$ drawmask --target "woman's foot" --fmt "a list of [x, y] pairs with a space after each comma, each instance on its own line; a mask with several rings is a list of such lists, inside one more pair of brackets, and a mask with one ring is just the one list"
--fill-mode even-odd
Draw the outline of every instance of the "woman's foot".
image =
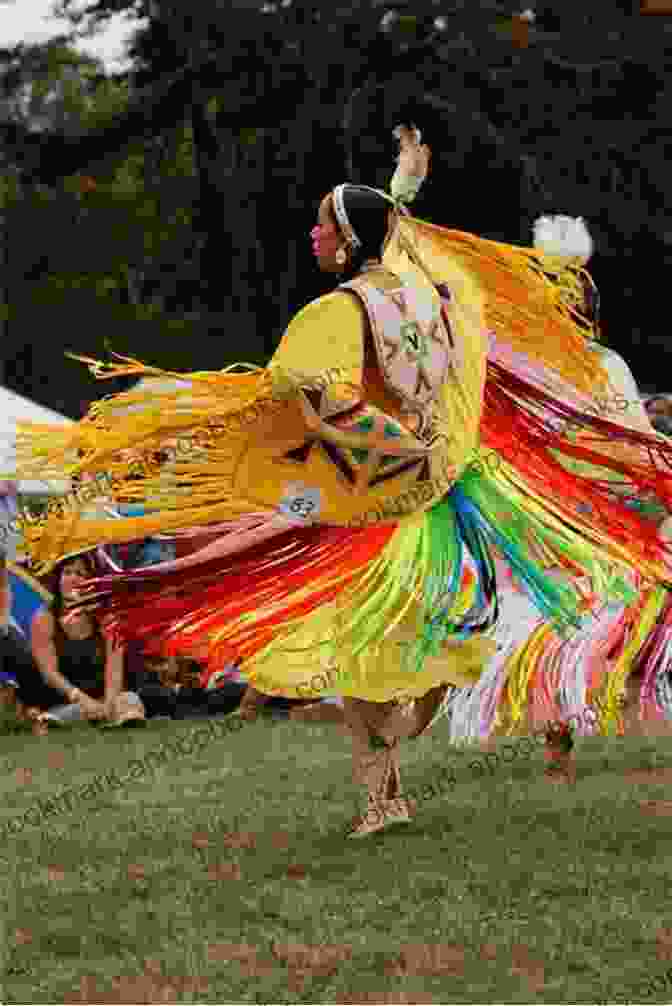
[[408, 802], [402, 796], [391, 800], [381, 800], [375, 801], [369, 799], [367, 814], [354, 819], [347, 837], [351, 839], [362, 838], [382, 830], [390, 825], [400, 823], [410, 823], [411, 819]]
[[48, 735], [49, 726], [49, 722], [46, 714], [35, 708], [32, 708], [27, 711], [27, 717], [30, 721], [32, 726], [32, 735], [38, 737], [43, 737]]

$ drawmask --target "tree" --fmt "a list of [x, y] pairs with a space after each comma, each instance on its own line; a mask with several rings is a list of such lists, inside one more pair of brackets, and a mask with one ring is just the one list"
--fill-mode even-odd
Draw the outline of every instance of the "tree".
[[[186, 335], [194, 326], [174, 278], [189, 279], [185, 266], [193, 241], [191, 212], [195, 193], [192, 140], [184, 128], [175, 128], [158, 141], [127, 144], [125, 161], [98, 171], [96, 178], [80, 174], [69, 176], [52, 186], [21, 184], [19, 169], [4, 179], [7, 241], [11, 253], [2, 277], [10, 294], [9, 332], [4, 341], [5, 379], [21, 393], [39, 397], [67, 413], [77, 409], [81, 399], [95, 397], [100, 391], [82, 368], [64, 364], [64, 350], [103, 356], [108, 346], [130, 354], [143, 344], [143, 354], [161, 358], [164, 365], [188, 368], [191, 363]], [[31, 134], [45, 129], [45, 120], [65, 123], [73, 133], [110, 118], [128, 101], [128, 85], [104, 78], [96, 64], [66, 49], [56, 52], [52, 45], [47, 52], [33, 50], [11, 65], [15, 75], [10, 85], [24, 97], [21, 104], [16, 101], [6, 80], [9, 107]], [[81, 68], [81, 78], [69, 71], [63, 88], [62, 68]], [[50, 376], [65, 370], [66, 380], [51, 383]]]
[[[391, 130], [402, 119], [417, 120], [433, 150], [432, 172], [417, 211], [440, 222], [510, 241], [529, 241], [531, 221], [544, 210], [586, 215], [599, 247], [594, 265], [613, 342], [618, 345], [617, 321], [627, 335], [650, 291], [650, 278], [634, 269], [624, 253], [636, 248], [635, 259], [653, 256], [660, 280], [669, 261], [669, 202], [662, 166], [670, 83], [665, 71], [670, 41], [649, 19], [629, 16], [624, 4], [603, 0], [576, 9], [554, 0], [537, 0], [527, 48], [513, 46], [507, 23], [519, 9], [504, 0], [415, 0], [414, 4], [353, 0], [333, 7], [306, 0], [237, 8], [223, 2], [182, 5], [166, 0], [90, 0], [79, 23], [94, 26], [119, 10], [148, 19], [136, 34], [127, 104], [98, 127], [70, 137], [64, 130], [35, 133], [16, 121], [3, 128], [5, 144], [26, 178], [52, 184], [77, 170], [103, 174], [123, 162], [135, 143], [161, 146], [175, 130], [191, 137], [194, 174], [193, 248], [184, 240], [185, 262], [175, 273], [196, 309], [211, 316], [205, 330], [213, 339], [191, 344], [200, 364], [219, 354], [222, 361], [268, 355], [293, 309], [322, 289], [313, 268], [306, 239], [320, 196], [343, 177], [381, 185], [388, 182], [394, 151]], [[140, 270], [150, 277], [153, 259]]]

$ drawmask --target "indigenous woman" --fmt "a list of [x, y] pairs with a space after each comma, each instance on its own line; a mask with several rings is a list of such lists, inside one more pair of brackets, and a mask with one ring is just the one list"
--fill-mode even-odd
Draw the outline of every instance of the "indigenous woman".
[[[366, 787], [369, 813], [350, 832], [356, 838], [408, 817], [399, 776], [399, 742], [423, 734], [443, 711], [448, 687], [477, 681], [495, 645], [486, 635], [498, 619], [493, 545], [546, 616], [567, 629], [578, 624], [585, 601], [568, 577], [557, 583], [545, 575], [535, 553], [551, 557], [552, 563], [596, 581], [607, 597], [623, 596], [622, 571], [635, 566], [653, 579], [666, 577], [666, 546], [636, 515], [564, 471], [546, 447], [547, 429], [534, 409], [550, 400], [549, 392], [497, 362], [484, 397], [488, 346], [503, 339], [574, 395], [574, 416], [608, 380], [573, 313], [583, 296], [580, 268], [559, 265], [538, 251], [504, 245], [415, 220], [406, 211], [427, 172], [429, 153], [416, 129], [397, 128], [401, 151], [390, 194], [363, 186], [339, 185], [323, 199], [312, 238], [319, 267], [343, 278], [336, 291], [311, 303], [293, 319], [267, 369], [233, 367], [224, 373], [168, 374], [131, 361], [107, 369], [91, 364], [100, 377], [134, 374], [181, 382], [104, 399], [76, 427], [63, 432], [24, 428], [19, 438], [23, 471], [110, 472], [117, 481], [116, 494], [152, 503], [153, 514], [111, 522], [86, 519], [75, 509], [50, 515], [43, 527], [27, 529], [34, 559], [47, 567], [69, 550], [175, 532], [214, 535], [212, 543], [172, 562], [92, 580], [85, 600], [116, 616], [117, 631], [127, 638], [162, 637], [170, 652], [205, 657], [216, 671], [235, 651], [251, 686], [246, 710], [257, 693], [304, 699], [343, 695], [345, 718], [353, 735], [354, 777]], [[175, 437], [192, 437], [199, 459], [181, 455], [167, 475], [150, 458]], [[483, 424], [500, 462], [495, 477], [478, 459]], [[145, 466], [130, 473], [119, 453], [132, 447]], [[588, 514], [576, 508], [593, 494], [601, 501]], [[553, 444], [572, 455], [574, 446], [558, 432]], [[81, 451], [78, 464], [67, 464], [74, 449]], [[653, 478], [651, 465], [636, 476]]]

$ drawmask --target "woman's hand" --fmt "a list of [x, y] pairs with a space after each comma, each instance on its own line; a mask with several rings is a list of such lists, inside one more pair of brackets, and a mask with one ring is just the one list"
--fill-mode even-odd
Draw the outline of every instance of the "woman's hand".
[[74, 700], [79, 706], [84, 717], [88, 720], [98, 720], [107, 718], [106, 705], [83, 692], [78, 690]]

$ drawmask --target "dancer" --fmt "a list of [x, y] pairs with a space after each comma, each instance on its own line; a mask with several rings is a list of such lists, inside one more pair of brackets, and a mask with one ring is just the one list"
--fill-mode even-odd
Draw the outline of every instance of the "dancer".
[[[68, 550], [174, 532], [219, 534], [211, 544], [172, 562], [92, 580], [85, 600], [114, 615], [120, 636], [163, 639], [175, 654], [206, 653], [212, 670], [233, 650], [257, 693], [307, 698], [341, 694], [353, 742], [354, 775], [367, 789], [369, 815], [352, 826], [355, 838], [408, 818], [399, 776], [399, 742], [423, 734], [444, 710], [448, 686], [476, 682], [494, 645], [487, 635], [498, 617], [494, 545], [545, 616], [568, 629], [579, 624], [584, 600], [569, 577], [559, 583], [546, 576], [532, 550], [544, 552], [565, 570], [592, 578], [609, 597], [623, 597], [622, 571], [633, 566], [655, 579], [666, 577], [666, 546], [638, 516], [610, 499], [599, 484], [575, 478], [556, 461], [546, 441], [551, 433], [535, 411], [541, 401], [554, 415], [579, 416], [593, 389], [607, 389], [607, 378], [573, 312], [584, 296], [580, 268], [558, 265], [538, 250], [509, 246], [424, 223], [406, 211], [427, 172], [429, 154], [416, 129], [399, 128], [401, 151], [390, 194], [363, 186], [341, 185], [324, 197], [313, 237], [319, 267], [347, 279], [336, 291], [308, 305], [293, 319], [267, 369], [233, 367], [224, 373], [168, 374], [128, 360], [108, 368], [88, 360], [99, 377], [135, 374], [180, 382], [171, 389], [146, 387], [99, 402], [85, 419], [66, 432], [23, 427], [18, 437], [22, 471], [110, 472], [127, 498], [150, 501], [156, 513], [110, 522], [84, 518], [74, 505], [26, 531], [34, 559], [48, 567]], [[488, 343], [505, 343], [551, 375], [553, 388], [573, 393], [574, 408], [497, 360], [483, 401]], [[202, 452], [198, 460], [179, 457], [168, 481], [152, 459], [165, 442], [188, 435]], [[500, 462], [496, 477], [479, 467], [483, 420]], [[552, 446], [571, 457], [584, 455], [557, 431]], [[643, 464], [628, 477], [654, 484], [659, 473]], [[119, 454], [132, 447], [139, 458], [132, 468]], [[81, 452], [78, 464], [67, 463], [75, 447]], [[586, 513], [579, 508], [593, 498], [598, 504]]]

